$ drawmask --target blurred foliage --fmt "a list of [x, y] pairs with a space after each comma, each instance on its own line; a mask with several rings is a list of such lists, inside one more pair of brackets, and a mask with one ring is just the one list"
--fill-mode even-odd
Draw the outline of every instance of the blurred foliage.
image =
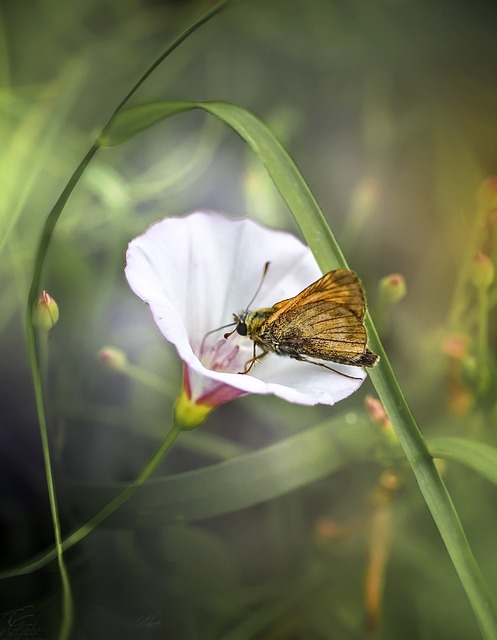
[[[426, 436], [458, 435], [496, 445], [495, 328], [496, 284], [478, 276], [478, 251], [495, 264], [497, 186], [489, 177], [497, 172], [494, 6], [484, 2], [401, 0], [308, 0], [248, 0], [235, 4], [185, 42], [146, 82], [135, 102], [172, 98], [231, 101], [250, 109], [271, 125], [292, 153], [326, 213], [351, 266], [359, 272], [398, 378]], [[279, 497], [190, 523], [184, 512], [165, 524], [158, 511], [96, 532], [67, 555], [76, 600], [76, 637], [305, 640], [366, 637], [374, 627], [378, 638], [470, 638], [479, 634], [460, 584], [387, 425], [364, 411], [365, 389], [331, 411], [344, 425], [361, 423], [373, 442], [365, 457], [346, 457], [327, 476], [290, 492], [282, 478]], [[181, 384], [181, 367], [173, 350], [159, 337], [146, 308], [128, 291], [123, 274], [126, 243], [155, 220], [202, 207], [253, 216], [273, 226], [296, 229], [259, 163], [234, 135], [200, 113], [173, 118], [120, 147], [100, 151], [73, 194], [54, 232], [42, 284], [59, 305], [61, 319], [51, 335], [47, 393], [53, 454], [64, 530], [70, 531], [92, 513], [93, 503], [74, 505], [73, 482], [129, 481], [138, 473], [169, 426], [172, 404]], [[206, 1], [5, 1], [0, 8], [0, 191], [0, 311], [2, 428], [0, 434], [2, 567], [14, 566], [53, 543], [33, 396], [23, 333], [26, 300], [40, 228], [69, 177], [118, 103], [164, 44], [212, 4]], [[163, 474], [186, 474], [299, 435], [329, 417], [330, 409], [296, 407], [268, 397], [247, 397], [218, 409], [202, 429], [180, 440], [162, 466]], [[495, 591], [497, 582], [494, 540], [497, 529], [495, 486], [473, 472], [446, 462], [443, 471], [477, 557]], [[57, 574], [44, 571], [0, 583], [2, 630], [4, 610], [35, 608], [40, 629], [56, 625]], [[104, 343], [123, 350], [135, 369], [107, 369], [96, 356]], [[380, 283], [392, 272], [405, 278], [407, 297], [385, 306]], [[231, 487], [212, 485], [213, 495]]]

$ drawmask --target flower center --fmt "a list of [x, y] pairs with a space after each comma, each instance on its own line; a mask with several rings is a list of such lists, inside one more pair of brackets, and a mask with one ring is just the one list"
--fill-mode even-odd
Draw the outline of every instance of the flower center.
[[242, 370], [250, 356], [249, 351], [240, 345], [239, 336], [232, 335], [228, 340], [223, 338], [217, 341], [213, 345], [204, 344], [202, 352], [198, 354], [200, 360], [205, 367], [214, 371], [230, 373], [236, 373]]

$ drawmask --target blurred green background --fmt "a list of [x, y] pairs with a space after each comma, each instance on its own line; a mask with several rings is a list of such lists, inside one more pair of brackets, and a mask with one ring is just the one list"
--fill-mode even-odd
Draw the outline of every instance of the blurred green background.
[[[492, 285], [484, 308], [468, 275], [476, 250], [494, 260], [497, 188], [485, 180], [497, 171], [496, 7], [486, 2], [399, 0], [248, 0], [235, 4], [199, 30], [162, 64], [133, 99], [133, 104], [166, 99], [228, 100], [251, 110], [271, 126], [290, 151], [323, 208], [349, 262], [360, 275], [394, 369], [425, 436], [445, 434], [464, 436], [495, 444], [497, 420], [494, 368], [496, 288]], [[272, 499], [254, 505], [211, 509], [172, 505], [168, 512], [139, 502], [69, 551], [67, 558], [76, 602], [75, 638], [307, 639], [368, 638], [368, 620], [378, 638], [463, 639], [479, 637], [473, 615], [430, 517], [392, 439], [364, 409], [364, 396], [374, 392], [367, 381], [358, 393], [334, 408], [291, 406], [270, 397], [248, 397], [219, 408], [199, 431], [182, 438], [160, 468], [164, 475], [189, 473], [281, 442], [331, 419], [328, 446], [348, 444], [324, 476], [298, 486], [282, 477]], [[128, 289], [123, 273], [126, 244], [158, 218], [207, 208], [256, 218], [272, 226], [298, 231], [260, 164], [236, 135], [202, 113], [172, 118], [119, 147], [99, 151], [69, 201], [55, 230], [41, 284], [58, 301], [61, 317], [51, 336], [46, 390], [50, 433], [64, 532], [89, 519], [106, 495], [100, 484], [133, 480], [170, 426], [171, 407], [181, 386], [181, 364], [158, 333], [146, 308]], [[0, 253], [1, 428], [0, 433], [0, 559], [4, 569], [21, 563], [53, 544], [34, 398], [24, 335], [24, 314], [38, 240], [44, 222], [69, 177], [127, 91], [165, 45], [213, 3], [148, 0], [3, 1], [0, 11]], [[497, 587], [495, 488], [472, 472], [448, 463], [443, 471], [477, 557], [491, 586]], [[4, 612], [22, 611], [40, 638], [51, 637], [60, 614], [59, 580], [55, 566], [0, 583], [2, 632], [13, 624]], [[408, 295], [393, 307], [383, 305], [378, 290], [380, 280], [392, 272], [404, 275]], [[114, 372], [97, 359], [100, 347], [109, 344], [123, 350], [136, 370]], [[381, 603], [367, 607], [364, 595], [366, 570], [383, 551], [387, 558], [373, 589]], [[163, 394], [143, 380], [143, 370], [163, 381]], [[211, 492], [231, 492], [214, 473]], [[482, 365], [489, 369], [491, 382], [482, 384]], [[481, 347], [482, 325], [487, 322], [487, 342]]]

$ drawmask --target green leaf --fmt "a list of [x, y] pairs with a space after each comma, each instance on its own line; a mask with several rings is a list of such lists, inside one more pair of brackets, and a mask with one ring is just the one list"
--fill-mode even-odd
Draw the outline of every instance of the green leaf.
[[487, 444], [470, 440], [464, 438], [440, 436], [440, 437], [431, 438], [428, 443], [431, 454], [434, 458], [440, 458], [460, 463], [476, 471], [490, 480], [497, 484], [497, 448], [491, 446]]
[[[324, 478], [360, 459], [369, 459], [371, 448], [376, 439], [376, 433], [366, 416], [358, 417], [353, 425], [346, 416], [342, 415], [326, 421], [266, 448], [189, 472], [169, 476], [147, 482], [134, 497], [108, 518], [106, 522], [109, 526], [132, 526], [138, 522], [142, 525], [176, 522], [179, 518], [184, 521], [194, 521], [213, 517], [242, 509], [274, 499]], [[83, 519], [89, 519], [102, 505], [111, 501], [124, 487], [120, 484], [105, 486], [72, 485], [65, 488], [65, 498], [76, 506]]]

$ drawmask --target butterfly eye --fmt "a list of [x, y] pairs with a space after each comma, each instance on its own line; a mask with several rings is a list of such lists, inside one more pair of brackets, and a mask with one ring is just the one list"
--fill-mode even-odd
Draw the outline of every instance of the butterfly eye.
[[239, 321], [236, 327], [236, 332], [242, 336], [247, 336], [247, 326], [245, 322], [241, 321]]

